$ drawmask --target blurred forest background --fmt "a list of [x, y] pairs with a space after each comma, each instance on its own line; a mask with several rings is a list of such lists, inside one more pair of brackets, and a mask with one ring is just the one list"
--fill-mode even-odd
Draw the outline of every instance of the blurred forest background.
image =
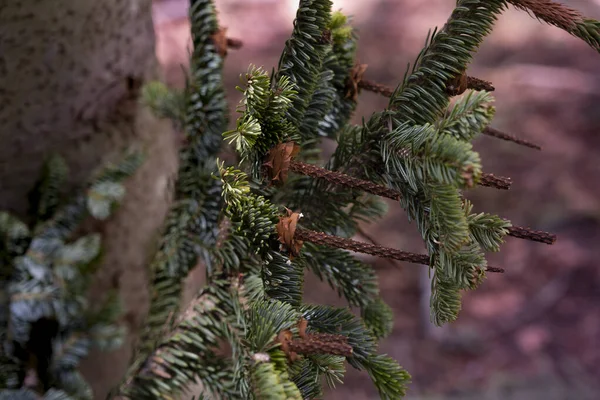
[[[468, 194], [478, 210], [498, 213], [519, 224], [558, 233], [558, 241], [553, 247], [509, 238], [500, 253], [490, 256], [490, 263], [506, 268], [506, 274], [490, 276], [479, 291], [467, 294], [459, 321], [442, 329], [429, 324], [427, 285], [422, 285], [427, 269], [373, 259], [379, 273], [383, 298], [395, 309], [394, 333], [381, 344], [382, 350], [396, 359], [414, 376], [410, 394], [412, 399], [598, 399], [600, 376], [600, 218], [600, 56], [583, 43], [560, 30], [540, 23], [525, 13], [511, 9], [500, 18], [469, 69], [468, 74], [494, 82], [497, 112], [493, 127], [542, 144], [541, 152], [484, 136], [476, 144], [487, 172], [512, 177], [514, 186], [508, 192], [479, 187]], [[369, 65], [366, 78], [395, 87], [424, 44], [428, 29], [442, 26], [456, 2], [449, 0], [334, 0], [334, 7], [353, 15], [353, 24], [359, 29], [359, 60]], [[230, 52], [226, 60], [226, 84], [232, 115], [241, 95], [234, 88], [250, 62], [269, 69], [277, 65], [279, 55], [291, 31], [297, 0], [216, 0], [222, 26], [228, 27], [228, 36], [244, 40], [244, 48]], [[183, 87], [190, 42], [186, 0], [154, 0], [154, 21], [157, 38], [157, 55], [169, 85]], [[412, 251], [422, 251], [421, 240], [414, 225], [408, 224], [401, 208], [390, 202], [390, 213], [380, 224], [363, 227], [367, 237], [357, 238]], [[350, 370], [345, 384], [327, 394], [327, 399], [377, 399], [367, 375]], [[342, 305], [334, 292], [310, 275], [307, 282], [307, 301]], [[364, 91], [360, 96], [355, 122], [386, 106], [386, 99]], [[563, 1], [590, 17], [600, 19], [600, 0]]]

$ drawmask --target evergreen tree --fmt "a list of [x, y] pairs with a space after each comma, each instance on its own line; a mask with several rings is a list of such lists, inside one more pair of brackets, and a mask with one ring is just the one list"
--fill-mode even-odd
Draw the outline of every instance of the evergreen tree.
[[[109, 397], [140, 399], [177, 399], [191, 383], [201, 380], [205, 397], [240, 399], [301, 399], [322, 397], [324, 380], [331, 387], [343, 381], [346, 364], [368, 373], [383, 400], [403, 397], [411, 376], [393, 359], [377, 352], [377, 343], [392, 331], [392, 311], [380, 298], [375, 271], [350, 253], [359, 252], [426, 265], [431, 270], [431, 319], [437, 326], [455, 320], [460, 312], [462, 291], [475, 289], [490, 272], [503, 272], [501, 268], [488, 266], [484, 253], [498, 251], [506, 235], [551, 244], [555, 235], [520, 227], [496, 215], [473, 211], [474, 206], [461, 193], [477, 185], [507, 189], [511, 180], [483, 172], [479, 155], [470, 142], [481, 133], [538, 149], [537, 145], [490, 128], [494, 112], [491, 83], [467, 75], [467, 67], [478, 47], [508, 3], [584, 40], [600, 51], [600, 22], [585, 18], [576, 11], [548, 0], [460, 0], [444, 27], [430, 34], [422, 51], [394, 90], [363, 78], [368, 66], [355, 63], [356, 36], [346, 15], [331, 10], [331, 0], [301, 0], [293, 30], [274, 72], [251, 65], [241, 79], [243, 96], [234, 130], [226, 131], [227, 109], [222, 81], [222, 66], [229, 47], [239, 47], [217, 23], [215, 8], [211, 0], [191, 0], [190, 13], [194, 50], [186, 90], [177, 94], [156, 82], [144, 88], [144, 99], [159, 115], [170, 118], [186, 132], [173, 204], [163, 230], [161, 243], [150, 266], [152, 303], [130, 369]], [[55, 188], [59, 187], [65, 170], [59, 158], [51, 160], [32, 198], [38, 218], [28, 226], [8, 214], [0, 214], [0, 255], [3, 277], [2, 297], [3, 387], [0, 398], [19, 398], [72, 399], [93, 397], [75, 368], [92, 344], [110, 347], [118, 343], [115, 299], [95, 310], [84, 302], [90, 267], [100, 250], [97, 236], [79, 236], [76, 227], [86, 213], [104, 219], [124, 193], [120, 182], [142, 161], [136, 154], [102, 172], [72, 202], [61, 208]], [[423, 238], [427, 253], [417, 254], [351, 240], [361, 221], [373, 222], [386, 213], [381, 196], [399, 201]], [[347, 309], [303, 303], [303, 270], [310, 269], [360, 311], [359, 317]], [[388, 107], [357, 126], [349, 123], [361, 90], [372, 90], [390, 98]], [[207, 265], [207, 284], [184, 310], [178, 310], [183, 279], [199, 259]], [[225, 143], [235, 147], [239, 164], [227, 165], [217, 158]], [[322, 164], [319, 144], [324, 138], [336, 142], [336, 151]]]

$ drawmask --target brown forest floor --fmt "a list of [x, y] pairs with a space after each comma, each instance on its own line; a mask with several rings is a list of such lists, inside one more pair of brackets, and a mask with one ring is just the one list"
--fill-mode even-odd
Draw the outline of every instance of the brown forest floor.
[[[382, 295], [395, 311], [394, 334], [382, 342], [381, 349], [395, 358], [412, 373], [411, 397], [445, 393], [445, 399], [596, 399], [600, 393], [593, 383], [600, 381], [600, 250], [600, 55], [558, 29], [544, 26], [524, 13], [512, 9], [499, 19], [494, 33], [486, 40], [468, 73], [495, 83], [497, 112], [493, 127], [542, 143], [542, 153], [486, 137], [477, 140], [475, 147], [481, 153], [486, 171], [513, 178], [513, 187], [508, 191], [479, 188], [468, 194], [478, 210], [498, 213], [519, 224], [556, 232], [560, 240], [552, 247], [509, 238], [500, 253], [489, 256], [490, 263], [507, 269], [503, 276], [490, 276], [478, 291], [465, 295], [463, 310], [457, 322], [443, 329], [431, 327], [427, 314], [428, 299], [421, 292], [422, 270], [411, 264], [398, 265], [380, 260], [369, 260], [379, 272]], [[423, 44], [428, 28], [443, 25], [455, 2], [448, 0], [361, 1], [334, 1], [334, 5], [354, 14], [360, 32], [359, 59], [369, 65], [366, 77], [394, 87]], [[231, 36], [244, 39], [244, 48], [229, 55], [225, 67], [232, 112], [240, 95], [233, 89], [250, 62], [270, 68], [277, 65], [279, 54], [290, 31], [296, 1], [219, 0], [221, 20]], [[187, 65], [188, 24], [185, 18], [185, 0], [157, 1], [155, 18], [158, 40], [157, 51], [169, 82], [180, 87], [183, 80], [180, 65]], [[390, 203], [390, 215], [382, 222], [365, 228], [380, 244], [415, 251], [423, 249], [414, 225], [408, 224], [402, 210]], [[350, 371], [345, 384], [327, 395], [327, 399], [378, 399], [366, 374]], [[344, 304], [323, 284], [307, 276], [307, 301]], [[385, 99], [363, 92], [355, 120], [385, 106]], [[563, 1], [585, 12], [589, 16], [600, 20], [600, 1]]]

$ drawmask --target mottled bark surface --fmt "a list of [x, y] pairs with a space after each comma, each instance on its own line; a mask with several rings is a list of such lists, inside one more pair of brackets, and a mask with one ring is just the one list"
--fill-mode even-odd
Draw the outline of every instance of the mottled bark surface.
[[[135, 335], [147, 306], [147, 266], [169, 204], [168, 180], [176, 171], [176, 146], [169, 122], [157, 120], [138, 104], [137, 95], [142, 82], [156, 77], [157, 65], [154, 52], [154, 38], [150, 0], [2, 0], [0, 4], [0, 209], [7, 209], [23, 216], [27, 210], [27, 193], [38, 176], [41, 164], [49, 153], [56, 152], [65, 157], [71, 170], [71, 185], [87, 180], [91, 171], [107, 159], [115, 159], [125, 147], [135, 145], [144, 147], [147, 157], [146, 162], [127, 184], [127, 195], [120, 209], [106, 222], [97, 226], [104, 234], [105, 244], [104, 264], [95, 280], [92, 295], [94, 300], [100, 299], [107, 288], [118, 282], [126, 311], [123, 321]], [[97, 398], [103, 398], [107, 390], [121, 378], [130, 358], [131, 336], [125, 348], [110, 354], [92, 354], [83, 366], [83, 371], [95, 390]]]

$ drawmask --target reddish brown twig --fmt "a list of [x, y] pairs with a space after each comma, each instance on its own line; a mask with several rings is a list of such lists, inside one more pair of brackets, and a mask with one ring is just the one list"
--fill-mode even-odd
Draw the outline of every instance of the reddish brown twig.
[[487, 173], [482, 173], [479, 183], [480, 186], [491, 187], [504, 190], [508, 190], [512, 183], [509, 177], [496, 177], [495, 175]]
[[343, 335], [337, 334], [324, 333], [316, 332], [312, 332], [305, 335], [309, 335], [315, 339], [324, 342], [340, 342], [347, 341], [347, 337]]
[[520, 145], [539, 150], [541, 150], [541, 146], [526, 140], [518, 138], [515, 136], [507, 134], [496, 129], [490, 127], [486, 127], [483, 132], [485, 135], [498, 138], [504, 140], [512, 142]]
[[[333, 184], [359, 189], [366, 192], [398, 201], [401, 197], [401, 193], [398, 191], [379, 184], [374, 183], [369, 181], [356, 178], [350, 176], [336, 171], [331, 171], [313, 164], [309, 164], [298, 161], [291, 161], [289, 165], [290, 170], [297, 173], [319, 179], [323, 179]], [[483, 173], [479, 185], [494, 187], [501, 189], [508, 189], [511, 183], [509, 178], [497, 177], [491, 174]]]
[[507, 228], [509, 236], [520, 238], [543, 243], [551, 245], [555, 242], [557, 238], [555, 234], [550, 233], [543, 231], [539, 231], [528, 228], [516, 226], [511, 226], [513, 227]]
[[292, 361], [296, 359], [298, 354], [327, 354], [338, 355], [348, 357], [352, 356], [353, 352], [353, 348], [348, 343], [348, 337], [341, 335], [322, 333], [305, 333], [307, 321], [302, 319], [299, 328], [300, 339], [294, 339], [291, 330], [287, 329], [280, 332], [277, 337], [277, 341], [281, 344], [281, 349]]
[[[273, 181], [285, 182], [288, 170], [319, 179], [324, 179], [331, 183], [362, 190], [369, 193], [399, 201], [402, 195], [399, 191], [365, 180], [360, 179], [335, 171], [331, 171], [314, 165], [292, 160], [298, 149], [297, 144], [290, 143], [280, 144], [270, 151], [268, 160], [265, 164]], [[545, 232], [532, 230], [520, 227], [513, 227], [509, 232], [510, 236], [551, 244], [556, 240], [555, 235]], [[298, 219], [294, 219], [291, 233], [286, 233], [289, 227], [284, 228], [280, 223], [278, 227], [281, 242], [289, 247], [292, 257], [298, 254], [301, 244], [294, 242], [294, 230]], [[485, 173], [481, 175], [480, 185], [494, 187], [501, 189], [509, 189], [511, 182], [509, 178], [499, 177]], [[395, 259], [404, 260], [392, 257], [385, 257]], [[291, 211], [288, 216], [292, 215]]]
[[315, 178], [320, 178], [334, 184], [357, 189], [373, 194], [395, 200], [399, 200], [401, 196], [400, 192], [372, 182], [352, 177], [336, 171], [331, 171], [315, 165], [297, 161], [291, 161], [289, 169], [297, 173]]
[[384, 96], [385, 97], [391, 97], [394, 91], [394, 90], [382, 84], [366, 79], [363, 79], [358, 82], [358, 88], [373, 92]]
[[[468, 89], [489, 91], [490, 92], [496, 90], [492, 83], [475, 77], [467, 76], [465, 82], [458, 82], [458, 86], [454, 87], [451, 84], [448, 89], [452, 94], [461, 94]], [[389, 98], [393, 95], [394, 91], [392, 88], [384, 85], [361, 77], [361, 79], [356, 83], [358, 88], [373, 92]]]
[[485, 80], [470, 76], [467, 76], [467, 88], [470, 89], [480, 91], [486, 90], [485, 91], [491, 92], [495, 90], [495, 88], [491, 82]]
[[[384, 258], [389, 258], [397, 260], [420, 264], [429, 265], [430, 259], [428, 255], [412, 253], [386, 247], [357, 241], [350, 239], [328, 235], [324, 233], [309, 230], [301, 228], [296, 228], [295, 233], [295, 239], [325, 246], [344, 249], [352, 251]], [[487, 270], [491, 272], [505, 272], [500, 268], [488, 268]]]
[[347, 357], [352, 356], [353, 352], [352, 346], [347, 343], [347, 337], [344, 342], [328, 341], [322, 341], [315, 338], [312, 335], [308, 334], [306, 339], [298, 339], [290, 341], [288, 345], [291, 352], [308, 355], [311, 354], [329, 354]]

